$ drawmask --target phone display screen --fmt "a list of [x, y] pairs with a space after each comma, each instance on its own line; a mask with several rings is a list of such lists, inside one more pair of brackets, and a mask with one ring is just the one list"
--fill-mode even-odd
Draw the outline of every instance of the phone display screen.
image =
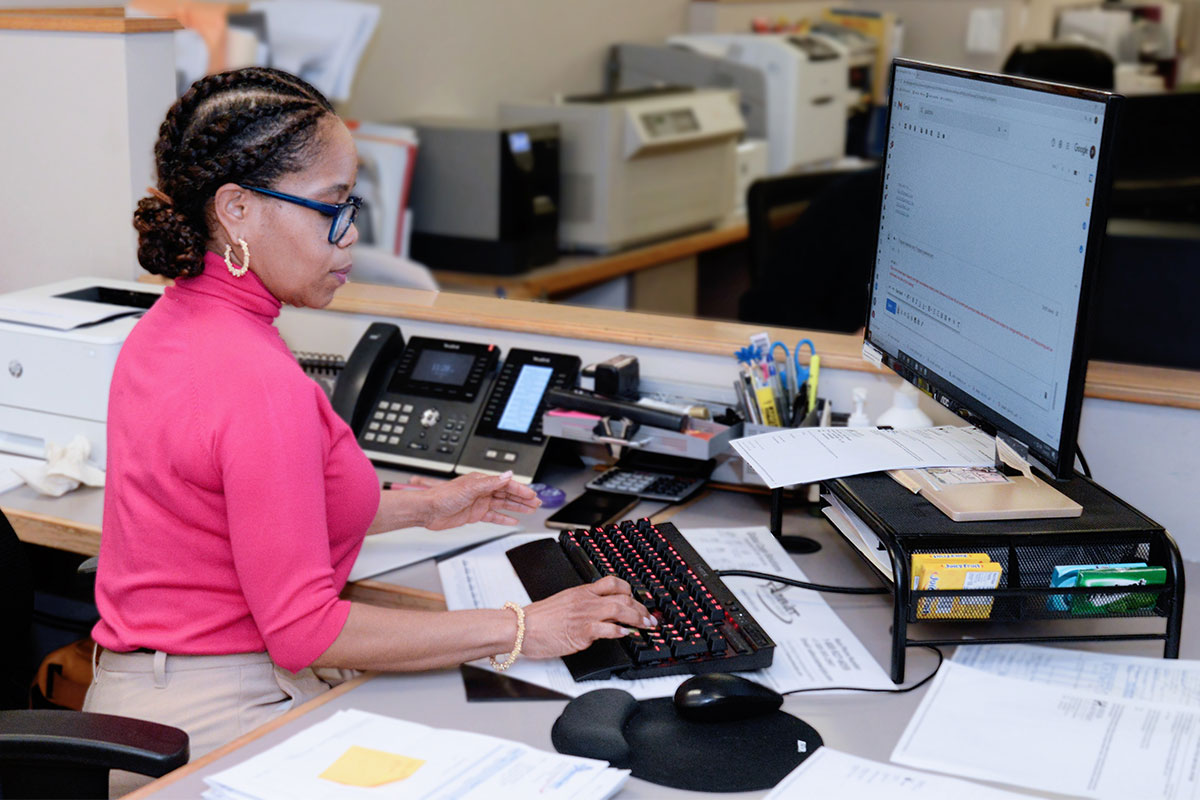
[[476, 357], [468, 354], [426, 349], [420, 355], [411, 375], [413, 381], [459, 386], [465, 384]]
[[546, 389], [553, 375], [553, 368], [527, 364], [522, 366], [506, 405], [496, 426], [500, 430], [526, 434], [533, 421]]

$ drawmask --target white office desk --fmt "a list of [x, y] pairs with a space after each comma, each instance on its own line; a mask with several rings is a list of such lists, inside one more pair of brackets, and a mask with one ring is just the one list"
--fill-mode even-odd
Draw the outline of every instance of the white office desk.
[[[413, 675], [378, 675], [317, 699], [210, 756], [202, 758], [129, 796], [133, 800], [140, 798], [198, 797], [205, 789], [203, 778], [264, 750], [341, 709], [357, 708], [439, 727], [463, 729], [511, 739], [552, 751], [550, 729], [566, 701], [536, 700], [467, 702], [458, 670], [445, 670]], [[923, 694], [924, 688], [910, 693], [893, 695], [855, 693], [838, 695], [804, 694], [789, 696], [783, 709], [811, 723], [830, 746], [875, 760], [886, 761]], [[839, 585], [873, 585], [875, 578], [825, 521], [794, 509], [784, 516], [784, 532], [810, 535], [824, 543], [819, 553], [795, 557], [812, 580]], [[715, 491], [671, 518], [679, 529], [766, 524], [767, 504], [765, 496]], [[825, 595], [828, 601], [881, 665], [889, 664], [890, 596]], [[618, 795], [621, 800], [693, 797], [697, 796], [632, 779]], [[437, 585], [437, 572], [431, 561], [389, 574], [390, 579], [429, 590]], [[937, 658], [919, 647], [910, 652], [908, 674], [911, 680], [927, 675]], [[1103, 646], [1106, 652], [1160, 656], [1162, 643], [1113, 643]], [[1200, 642], [1193, 634], [1199, 629], [1185, 618], [1182, 656], [1200, 658]], [[762, 797], [765, 791], [722, 795], [731, 798]], [[636, 515], [653, 511], [658, 505], [647, 502], [633, 511]], [[955, 625], [952, 630], [961, 633], [968, 629]]]

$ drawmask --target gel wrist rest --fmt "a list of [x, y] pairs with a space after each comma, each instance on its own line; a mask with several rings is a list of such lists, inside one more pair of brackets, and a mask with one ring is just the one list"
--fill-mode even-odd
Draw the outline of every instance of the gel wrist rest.
[[607, 761], [613, 767], [627, 770], [630, 766], [631, 754], [624, 733], [625, 724], [638, 708], [638, 701], [623, 690], [607, 688], [591, 691], [571, 701], [552, 727], [551, 740], [556, 750], [562, 753]]
[[773, 787], [823, 743], [820, 734], [809, 725], [784, 711], [774, 711], [746, 719], [718, 722], [694, 722], [678, 716], [670, 697], [638, 701], [623, 690], [604, 688], [583, 694], [569, 702], [551, 730], [551, 741], [559, 753], [608, 761], [613, 767], [631, 770], [632, 776], [655, 784], [691, 791], [728, 792], [762, 791]]

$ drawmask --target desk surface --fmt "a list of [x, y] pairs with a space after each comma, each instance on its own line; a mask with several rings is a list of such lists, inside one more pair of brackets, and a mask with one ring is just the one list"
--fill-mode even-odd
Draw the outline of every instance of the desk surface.
[[[496, 701], [467, 703], [458, 671], [447, 670], [411, 675], [379, 675], [338, 689], [127, 797], [133, 800], [146, 797], [199, 796], [204, 790], [203, 777], [226, 768], [268, 748], [341, 709], [360, 708], [434, 726], [469, 730], [514, 740], [552, 751], [549, 730], [566, 701]], [[924, 693], [924, 688], [904, 694], [791, 695], [783, 708], [813, 725], [821, 734], [827, 745], [875, 760], [886, 761]], [[874, 582], [866, 567], [823, 519], [796, 508], [784, 515], [784, 533], [804, 533], [822, 541], [824, 547], [817, 554], [795, 557], [811, 578], [841, 585], [867, 585]], [[672, 520], [685, 531], [689, 528], [765, 524], [768, 506], [764, 496], [727, 492], [714, 492], [678, 512]], [[891, 609], [888, 597], [829, 595], [825, 597], [880, 664], [888, 664]], [[617, 797], [623, 800], [696, 796], [631, 779]], [[393, 574], [393, 579], [427, 587], [438, 579], [432, 561]], [[1161, 643], [1108, 643], [1104, 650], [1128, 654], [1161, 655]], [[909, 677], [924, 676], [936, 661], [933, 654], [918, 648], [910, 651]], [[1200, 646], [1185, 621], [1183, 657], [1200, 657]], [[657, 504], [643, 503], [631, 515], [652, 513]], [[722, 795], [731, 798], [762, 797], [765, 792]]]

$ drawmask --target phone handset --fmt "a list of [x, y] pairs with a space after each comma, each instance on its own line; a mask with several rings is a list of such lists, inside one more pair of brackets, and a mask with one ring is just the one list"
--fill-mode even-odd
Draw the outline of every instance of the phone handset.
[[356, 434], [360, 432], [378, 395], [404, 350], [404, 339], [398, 326], [389, 323], [375, 322], [370, 325], [354, 348], [339, 376], [331, 400], [334, 411], [345, 420]]

